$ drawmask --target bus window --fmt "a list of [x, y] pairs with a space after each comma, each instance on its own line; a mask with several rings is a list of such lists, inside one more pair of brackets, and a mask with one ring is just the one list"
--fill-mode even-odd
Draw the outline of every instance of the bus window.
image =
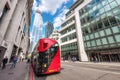
[[43, 43], [43, 48], [46, 48], [48, 44], [49, 43]]

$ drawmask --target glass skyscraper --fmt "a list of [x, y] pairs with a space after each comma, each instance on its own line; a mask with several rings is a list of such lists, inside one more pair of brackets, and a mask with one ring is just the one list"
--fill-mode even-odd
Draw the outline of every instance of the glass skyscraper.
[[54, 28], [53, 23], [52, 23], [48, 21], [46, 25], [46, 30], [45, 37], [48, 38], [49, 38], [49, 37], [52, 33]]
[[120, 61], [120, 0], [92, 0], [92, 1], [81, 9], [79, 11], [80, 20], [82, 28], [82, 32], [84, 44], [85, 50], [89, 58], [89, 60], [93, 60], [97, 59], [99, 61], [113, 61], [117, 62]]
[[43, 22], [40, 10], [37, 9], [35, 15], [34, 21], [33, 24], [32, 35], [31, 42], [33, 43], [31, 47], [32, 47], [31, 50], [32, 48], [31, 52], [32, 51], [39, 40], [41, 37], [42, 39], [42, 32]]

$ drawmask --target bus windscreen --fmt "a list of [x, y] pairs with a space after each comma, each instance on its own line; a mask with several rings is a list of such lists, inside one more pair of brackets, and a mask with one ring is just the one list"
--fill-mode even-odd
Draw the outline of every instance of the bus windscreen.
[[41, 71], [39, 72], [46, 72], [46, 71], [50, 65], [53, 59], [59, 48], [58, 45], [58, 43], [57, 43], [54, 45], [46, 51], [44, 52], [40, 52], [39, 55], [39, 59], [38, 57], [39, 64]]

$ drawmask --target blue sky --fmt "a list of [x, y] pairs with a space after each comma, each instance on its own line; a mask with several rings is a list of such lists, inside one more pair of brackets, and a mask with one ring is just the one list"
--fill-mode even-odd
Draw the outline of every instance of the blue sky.
[[[42, 14], [43, 21], [44, 27], [46, 23], [48, 21], [49, 21], [53, 23], [55, 29], [59, 29], [61, 24], [65, 19], [65, 15], [67, 11], [68, 11], [70, 7], [76, 0], [34, 0], [33, 7], [32, 9], [35, 10], [37, 5], [38, 8], [36, 8], [40, 10]], [[32, 23], [34, 19], [34, 16], [32, 16]]]

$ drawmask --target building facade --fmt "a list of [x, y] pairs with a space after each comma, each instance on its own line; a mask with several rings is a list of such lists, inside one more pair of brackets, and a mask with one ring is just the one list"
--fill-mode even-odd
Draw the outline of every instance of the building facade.
[[15, 55], [19, 55], [21, 51], [25, 54], [26, 54], [29, 48], [30, 42], [29, 35], [30, 37], [29, 32], [30, 21], [31, 15], [31, 11], [33, 0], [4, 0], [0, 1], [0, 62], [4, 56], [7, 56], [9, 59], [10, 61], [11, 56]]
[[[64, 33], [63, 31], [66, 27], [67, 29], [67, 24], [69, 27], [72, 22], [69, 21], [69, 18], [73, 17], [71, 16], [75, 17], [75, 27], [77, 39], [78, 49], [78, 54], [81, 61], [87, 61], [88, 58], [88, 61], [94, 61], [92, 60], [101, 61], [107, 61], [116, 62], [120, 61], [120, 24], [120, 4], [119, 0], [77, 0], [72, 6], [70, 10], [66, 15], [66, 19], [62, 26], [63, 27], [61, 31], [62, 35]], [[68, 41], [68, 44], [71, 42], [67, 40], [70, 38], [66, 38], [65, 41]], [[65, 36], [68, 34], [65, 34], [61, 36]], [[62, 37], [61, 40], [64, 38], [66, 37]], [[65, 22], [70, 22], [69, 24]], [[64, 24], [66, 24], [65, 28], [64, 25]], [[65, 32], [68, 33], [68, 31]], [[67, 45], [67, 42], [66, 43]]]
[[[82, 33], [84, 37], [83, 38], [84, 43], [86, 52], [90, 61], [97, 59], [95, 60], [100, 61], [112, 61], [116, 62], [120, 61], [120, 1], [118, 0], [92, 0], [87, 4], [85, 5], [79, 10], [80, 20], [82, 28]], [[85, 3], [86, 2], [82, 3], [85, 4]]]
[[59, 43], [60, 46], [60, 34], [58, 30], [53, 30], [52, 34], [48, 37], [55, 40]]
[[60, 35], [60, 34], [58, 30], [53, 30], [52, 34], [48, 37], [55, 40], [59, 40], [60, 38], [59, 39]]
[[79, 59], [80, 61], [80, 58], [78, 48], [77, 38], [76, 33], [77, 35], [76, 30], [76, 25], [75, 14], [74, 9], [69, 9], [71, 10], [67, 12], [65, 21], [62, 23], [60, 31], [59, 31], [61, 35], [60, 37], [61, 41], [60, 43], [61, 45], [61, 54], [62, 58], [66, 60], [67, 58], [67, 60], [73, 58], [71, 57], [76, 57], [78, 61]]
[[51, 22], [47, 22], [46, 27], [45, 37], [47, 38], [52, 34], [54, 27], [52, 23]]

